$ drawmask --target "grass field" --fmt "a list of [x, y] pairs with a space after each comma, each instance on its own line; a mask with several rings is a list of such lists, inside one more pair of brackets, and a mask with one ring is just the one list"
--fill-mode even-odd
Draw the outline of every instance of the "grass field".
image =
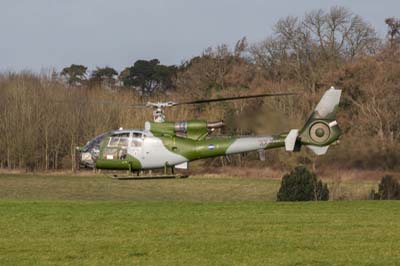
[[[90, 176], [43, 175], [25, 174], [0, 174], [0, 199], [18, 200], [114, 200], [155, 201], [249, 201], [256, 201], [275, 200], [280, 183], [279, 178], [241, 177], [230, 177], [218, 175], [212, 175], [194, 176], [187, 179], [145, 180], [127, 180], [123, 181], [113, 180], [104, 175]], [[371, 188], [377, 188], [378, 180], [345, 180], [339, 181], [325, 180], [330, 186], [330, 198], [336, 200], [349, 199], [354, 200], [367, 199]]]
[[213, 177], [196, 177], [183, 180], [116, 181], [101, 177], [40, 176], [28, 175], [1, 175], [0, 183], [0, 265], [400, 265], [400, 203], [393, 201], [341, 201], [294, 203], [279, 203], [273, 201], [279, 180]]

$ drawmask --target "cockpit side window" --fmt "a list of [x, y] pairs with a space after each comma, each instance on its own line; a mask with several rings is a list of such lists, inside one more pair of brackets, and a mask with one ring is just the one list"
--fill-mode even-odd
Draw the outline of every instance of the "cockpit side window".
[[140, 132], [133, 132], [132, 134], [132, 138], [131, 147], [141, 147], [142, 145], [142, 133]]
[[100, 148], [100, 144], [103, 139], [107, 134], [108, 133], [104, 133], [102, 134], [97, 136], [88, 142], [83, 148], [83, 152], [89, 152], [93, 150], [97, 150], [97, 152]]
[[108, 147], [127, 147], [128, 145], [129, 137], [129, 133], [119, 133], [117, 134], [113, 134], [110, 138], [108, 143]]
[[132, 135], [133, 138], [141, 138], [142, 137], [142, 133], [138, 132], [133, 132]]

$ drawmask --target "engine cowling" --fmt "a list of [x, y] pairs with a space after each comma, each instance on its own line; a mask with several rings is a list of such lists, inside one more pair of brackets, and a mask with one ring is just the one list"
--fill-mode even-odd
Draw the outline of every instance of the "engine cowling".
[[169, 135], [173, 136], [174, 135], [188, 138], [196, 140], [201, 140], [205, 138], [208, 134], [216, 129], [224, 126], [223, 121], [212, 122], [208, 122], [205, 120], [189, 120], [187, 121], [155, 123], [157, 122], [146, 122], [145, 126], [147, 130], [150, 130], [153, 134], [158, 135]]

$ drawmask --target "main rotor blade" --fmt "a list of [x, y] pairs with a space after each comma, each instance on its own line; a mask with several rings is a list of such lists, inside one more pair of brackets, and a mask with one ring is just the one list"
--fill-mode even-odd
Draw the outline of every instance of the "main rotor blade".
[[186, 105], [208, 103], [214, 102], [229, 101], [243, 99], [256, 98], [267, 97], [286, 96], [295, 95], [298, 93], [289, 93], [287, 92], [283, 93], [269, 93], [252, 95], [229, 97], [209, 99], [203, 99], [178, 103], [174, 102], [148, 102], [145, 104], [139, 104], [121, 103], [110, 100], [93, 100], [89, 99], [85, 101], [79, 100], [54, 100], [58, 103], [63, 103], [72, 102], [81, 104], [85, 105], [86, 104], [97, 105], [95, 104], [102, 105], [114, 105], [119, 107], [134, 108], [142, 109], [143, 108], [160, 108], [171, 107], [181, 105]]
[[70, 100], [66, 99], [68, 100], [53, 100], [54, 103], [61, 104], [74, 103], [82, 105], [105, 105], [121, 107], [132, 108], [139, 108], [137, 109], [144, 108], [148, 108], [149, 106], [145, 104], [134, 104], [119, 102], [108, 100]]
[[103, 101], [96, 101], [92, 103], [97, 104], [112, 105], [125, 106], [123, 107], [134, 108], [146, 108], [150, 107], [145, 104], [134, 104], [118, 102], [106, 100], [101, 100]]
[[249, 95], [245, 96], [227, 97], [223, 98], [205, 99], [198, 100], [185, 102], [177, 103], [174, 105], [182, 105], [197, 104], [215, 102], [227, 101], [234, 100], [245, 99], [254, 98], [267, 97], [282, 96], [295, 95], [298, 93], [267, 93], [265, 94]]

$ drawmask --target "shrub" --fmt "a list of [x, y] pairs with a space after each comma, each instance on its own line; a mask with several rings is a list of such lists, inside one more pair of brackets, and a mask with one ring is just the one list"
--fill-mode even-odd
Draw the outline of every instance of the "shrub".
[[277, 201], [306, 201], [325, 200], [329, 200], [329, 192], [327, 184], [323, 184], [321, 180], [318, 180], [315, 174], [311, 172], [305, 167], [297, 167], [282, 178], [281, 185], [277, 195]]
[[395, 200], [393, 199], [399, 200], [400, 198], [400, 185], [398, 181], [396, 179], [389, 175], [385, 175], [381, 180], [379, 184], [379, 188], [378, 192], [375, 192], [375, 190], [372, 190], [371, 193], [370, 198], [376, 200]]

